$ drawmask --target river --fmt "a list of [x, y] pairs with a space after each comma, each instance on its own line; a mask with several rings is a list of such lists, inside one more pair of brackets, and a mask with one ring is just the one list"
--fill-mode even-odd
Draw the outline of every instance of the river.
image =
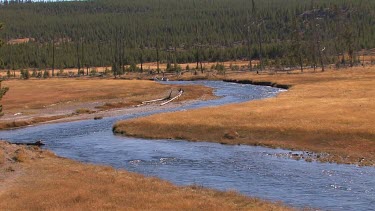
[[375, 167], [360, 167], [353, 165], [342, 165], [325, 163], [300, 161], [276, 156], [276, 154], [291, 152], [286, 150], [239, 145], [232, 146], [203, 142], [193, 142], [169, 140], [150, 140], [115, 136], [112, 132], [112, 126], [117, 120], [130, 119], [160, 113], [193, 109], [210, 106], [216, 106], [231, 103], [238, 103], [261, 98], [274, 97], [283, 90], [269, 87], [230, 83], [218, 81], [197, 81], [195, 82], [167, 82], [175, 84], [199, 84], [214, 88], [219, 99], [205, 101], [193, 102], [177, 108], [169, 109], [162, 107], [157, 110], [145, 112], [135, 112], [127, 115], [105, 118], [101, 120], [86, 120], [64, 123], [47, 124], [0, 132], [0, 138], [14, 142], [26, 142], [42, 139], [46, 144], [45, 148], [54, 151], [57, 155], [89, 163], [110, 165], [117, 168], [139, 173], [150, 176], [155, 176], [172, 182], [178, 185], [189, 185], [194, 184], [221, 190], [236, 190], [244, 194], [274, 201], [281, 201], [288, 205], [296, 207], [311, 207], [326, 210], [375, 210]]

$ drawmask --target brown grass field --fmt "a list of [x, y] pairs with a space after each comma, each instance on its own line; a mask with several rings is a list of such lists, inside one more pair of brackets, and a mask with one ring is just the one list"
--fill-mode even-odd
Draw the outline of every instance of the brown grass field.
[[353, 69], [339, 70], [330, 70], [325, 72], [282, 74], [267, 74], [257, 75], [252, 73], [236, 74], [229, 74], [225, 77], [232, 79], [277, 82], [275, 83], [292, 85], [291, 89], [275, 98], [255, 101], [212, 108], [205, 108], [197, 110], [156, 115], [134, 120], [119, 122], [114, 127], [114, 132], [139, 137], [184, 139], [192, 141], [206, 141], [230, 144], [239, 144], [258, 145], [291, 149], [312, 151], [318, 153], [329, 153], [329, 157], [322, 161], [345, 163], [354, 163], [362, 165], [375, 165], [375, 67], [358, 67]]
[[[2, 100], [3, 108], [5, 115], [0, 122], [0, 128], [7, 128], [17, 126], [23, 126], [49, 120], [61, 118], [74, 114], [79, 114], [83, 110], [105, 110], [133, 106], [138, 104], [142, 101], [165, 97], [173, 90], [175, 95], [179, 88], [183, 88], [186, 91], [178, 101], [183, 101], [212, 96], [212, 89], [201, 86], [181, 86], [163, 85], [152, 81], [130, 80], [96, 79], [84, 80], [86, 79], [48, 79], [46, 80], [17, 80], [5, 81], [1, 84], [10, 88], [9, 91]], [[22, 115], [16, 116], [13, 115], [21, 112]], [[17, 118], [21, 121], [13, 120]]]
[[[228, 61], [220, 63], [222, 64], [227, 68], [228, 68], [232, 65], [236, 65], [239, 67], [244, 67], [249, 65], [249, 61], [243, 60], [235, 60], [231, 61]], [[154, 70], [154, 72], [157, 68], [157, 63], [155, 62], [147, 62], [149, 63], [144, 63], [143, 66], [144, 71], [150, 70]], [[178, 64], [181, 66], [182, 70], [186, 70], [186, 65], [187, 67], [188, 65], [191, 70], [195, 68], [196, 68], [196, 63], [184, 63], [182, 64]], [[212, 66], [217, 64], [217, 62], [202, 62], [202, 67], [207, 68], [205, 69], [210, 69]], [[77, 68], [65, 68], [67, 69], [63, 69], [64, 73], [69, 74], [70, 73], [77, 74], [78, 70]], [[106, 68], [111, 71], [111, 67], [95, 67], [96, 71], [99, 72], [104, 72]], [[166, 63], [159, 63], [159, 68], [163, 71], [166, 69], [167, 65]], [[11, 74], [13, 77], [13, 72], [15, 72], [17, 78], [21, 77], [20, 76], [20, 70], [11, 70]], [[7, 74], [7, 70], [2, 69], [4, 70], [0, 70], [0, 76], [4, 76], [4, 78]], [[135, 73], [126, 73], [132, 77], [137, 77], [137, 75], [141, 75], [143, 74]], [[259, 63], [259, 61], [255, 60], [251, 62], [255, 65]], [[55, 73], [56, 74], [61, 70], [57, 69], [56, 68]], [[137, 67], [141, 68], [141, 65], [137, 63]], [[29, 69], [30, 73], [31, 74], [33, 70], [34, 69]], [[127, 75], [123, 75], [122, 77], [128, 78]], [[89, 73], [93, 68], [92, 66], [89, 70]], [[20, 39], [21, 42], [25, 40], [26, 39]], [[87, 69], [85, 68], [84, 70], [86, 75], [86, 73]], [[52, 74], [51, 69], [49, 69], [50, 73], [51, 74]]]
[[[222, 64], [227, 68], [228, 68], [232, 65], [236, 65], [240, 67], [249, 65], [249, 61], [243, 60], [235, 60], [233, 61], [228, 61], [220, 63]], [[152, 69], [156, 70], [157, 68], [157, 63], [155, 62], [151, 62], [149, 63], [144, 63], [143, 66], [144, 69]], [[182, 63], [184, 64], [179, 64], [183, 70], [185, 70], [187, 65], [190, 69], [192, 69], [196, 68], [196, 63]], [[215, 65], [219, 62], [202, 62], [202, 67], [207, 68], [205, 69], [210, 69], [212, 65]], [[159, 68], [163, 70], [166, 69], [167, 64], [163, 63], [161, 64], [159, 64]], [[255, 60], [251, 62], [253, 63], [253, 65], [257, 64], [260, 62], [256, 60]]]
[[33, 38], [21, 38], [19, 39], [12, 39], [7, 42], [7, 44], [14, 45], [18, 44], [27, 43], [31, 41], [35, 41], [35, 39]]
[[196, 186], [179, 187], [156, 178], [145, 177], [141, 175], [104, 166], [99, 166], [84, 164], [67, 159], [56, 157], [53, 153], [34, 147], [17, 146], [0, 141], [0, 210], [292, 210], [279, 203], [270, 203], [258, 199], [246, 197], [233, 191], [221, 192]]

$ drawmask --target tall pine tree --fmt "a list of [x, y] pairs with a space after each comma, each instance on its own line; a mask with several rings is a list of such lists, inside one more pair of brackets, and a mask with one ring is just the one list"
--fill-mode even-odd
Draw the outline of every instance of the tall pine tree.
[[[1, 87], [1, 83], [2, 81], [0, 78], [0, 101], [2, 98], [9, 89], [8, 87]], [[3, 115], [2, 110], [2, 106], [0, 103], [0, 116], [2, 116]], [[3, 25], [1, 22], [0, 25], [0, 31], [3, 27]], [[1, 39], [0, 42], [0, 47], [1, 47], [3, 43]]]

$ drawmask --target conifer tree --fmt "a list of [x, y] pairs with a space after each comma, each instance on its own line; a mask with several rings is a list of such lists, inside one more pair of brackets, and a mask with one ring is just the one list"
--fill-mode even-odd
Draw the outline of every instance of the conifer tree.
[[291, 51], [294, 57], [298, 63], [300, 67], [301, 72], [303, 72], [303, 54], [302, 49], [303, 51], [302, 42], [302, 33], [299, 27], [298, 17], [295, 17], [292, 24], [292, 31], [293, 29], [292, 36]]
[[[0, 101], [2, 98], [6, 93], [9, 89], [8, 87], [1, 87], [1, 83], [2, 81], [0, 78]], [[0, 116], [4, 115], [3, 114], [2, 109], [3, 108], [1, 104], [0, 105]], [[0, 31], [3, 27], [3, 25], [1, 22], [0, 25]], [[3, 43], [1, 39], [0, 42], [0, 47], [1, 47]]]

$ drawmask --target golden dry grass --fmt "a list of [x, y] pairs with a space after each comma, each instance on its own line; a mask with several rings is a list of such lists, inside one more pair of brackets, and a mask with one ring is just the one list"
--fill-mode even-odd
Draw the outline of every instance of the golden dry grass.
[[3, 151], [0, 151], [0, 165], [2, 165], [5, 161], [5, 155]]
[[[231, 61], [228, 61], [220, 63], [224, 65], [224, 67], [228, 68], [232, 65], [236, 65], [240, 67], [249, 65], [249, 61], [241, 60], [235, 60]], [[149, 63], [145, 63], [143, 64], [143, 68], [156, 70], [157, 68], [157, 63], [155, 62], [151, 62]], [[194, 63], [185, 63], [179, 64], [183, 70], [185, 70], [187, 65], [191, 69], [195, 69], [197, 65], [193, 62]], [[203, 62], [201, 66], [207, 69], [210, 69], [212, 65], [215, 65], [219, 62]], [[161, 63], [163, 64], [159, 64], [159, 68], [163, 70], [166, 69], [167, 64], [165, 63]], [[254, 65], [259, 63], [259, 61], [255, 60], [251, 62]], [[140, 64], [136, 65], [140, 67]], [[200, 69], [200, 65], [199, 63], [199, 67]]]
[[276, 82], [280, 84], [289, 84], [294, 86], [289, 91], [281, 94], [275, 98], [213, 108], [207, 108], [190, 111], [156, 115], [149, 117], [117, 123], [114, 127], [114, 132], [135, 136], [157, 138], [175, 138], [196, 141], [200, 140], [233, 144], [265, 145], [265, 146], [304, 150], [329, 153], [331, 155], [328, 161], [343, 163], [359, 163], [363, 165], [375, 165], [375, 68], [364, 67], [347, 70], [331, 71], [321, 73], [256, 75], [251, 73], [229, 75], [232, 79]]
[[[21, 111], [25, 112], [32, 109], [43, 109], [48, 106], [71, 102], [86, 102], [101, 101], [116, 99], [123, 100], [127, 102], [138, 103], [142, 101], [169, 94], [168, 90], [180, 88], [178, 86], [164, 85], [150, 81], [130, 80], [100, 80], [96, 79], [92, 80], [66, 79], [51, 79], [47, 80], [26, 80], [4, 81], [2, 85], [10, 88], [9, 92], [5, 95], [2, 101], [5, 112], [10, 112]], [[188, 92], [184, 99], [189, 100], [201, 95], [209, 93], [211, 90], [204, 87], [196, 87], [188, 86], [183, 88]]]
[[62, 115], [50, 116], [40, 117], [36, 117], [29, 119], [25, 120], [9, 121], [4, 121], [0, 122], [0, 130], [22, 127], [39, 123], [44, 122], [46, 122], [60, 119], [72, 116], [72, 115], [68, 114], [70, 115]]
[[[6, 153], [9, 158], [23, 155], [21, 164], [16, 158], [9, 161], [15, 171], [3, 178], [3, 186], [0, 185], [0, 210], [240, 210], [291, 210], [280, 204], [269, 203], [258, 199], [246, 197], [232, 191], [222, 192], [211, 190], [196, 186], [178, 187], [160, 179], [147, 177], [137, 174], [102, 166], [87, 165], [66, 159], [56, 157], [52, 153], [35, 148], [10, 145], [4, 142], [0, 142], [0, 152]], [[0, 166], [0, 171], [6, 171], [5, 169]]]
[[7, 44], [14, 45], [18, 44], [27, 43], [31, 41], [35, 41], [35, 39], [33, 38], [21, 38], [19, 39], [12, 39], [7, 42]]
[[[48, 80], [20, 80], [4, 81], [2, 85], [10, 88], [9, 91], [2, 100], [4, 111], [8, 120], [0, 122], [0, 129], [33, 124], [54, 119], [58, 119], [70, 116], [72, 113], [77, 114], [87, 113], [88, 109], [93, 113], [95, 109], [104, 110], [133, 106], [138, 104], [142, 101], [169, 96], [170, 90], [176, 92], [180, 88], [184, 89], [185, 93], [179, 100], [181, 101], [190, 100], [203, 97], [212, 96], [212, 89], [201, 86], [185, 86], [163, 85], [152, 81], [140, 80], [130, 80], [94, 79], [90, 80], [80, 79], [50, 79]], [[22, 120], [13, 121], [12, 116], [17, 113], [21, 113], [23, 118]], [[96, 103], [97, 108], [82, 109], [91, 103]]]
[[[128, 73], [120, 77], [125, 78], [135, 78], [139, 77], [152, 78], [152, 76], [148, 75], [147, 70], [157, 70], [157, 62], [149, 62], [147, 63], [143, 63], [143, 68], [145, 71], [145, 73]], [[225, 68], [230, 68], [231, 65], [240, 67], [246, 67], [249, 65], [249, 61], [243, 60], [235, 60], [231, 61], [222, 62], [219, 64], [223, 64]], [[181, 66], [182, 70], [185, 70], [188, 65], [191, 71], [196, 68], [196, 63], [185, 63], [177, 64]], [[111, 71], [111, 67], [92, 67], [89, 69], [89, 73], [93, 68], [98, 72], [105, 72], [106, 69]], [[78, 68], [67, 68], [62, 70], [67, 74], [73, 73], [71, 74], [78, 74]], [[214, 65], [215, 65], [219, 62], [203, 62], [202, 67], [206, 69], [210, 69]], [[20, 78], [20, 70], [18, 69], [16, 70], [11, 70], [11, 76], [15, 72], [16, 77]], [[167, 63], [160, 63], [159, 68], [164, 72], [167, 66]], [[0, 76], [7, 77], [7, 70], [0, 70]], [[15, 44], [20, 41], [20, 43], [24, 42], [28, 42], [28, 38], [24, 39], [14, 40]], [[252, 63], [254, 66], [260, 62], [257, 60], [253, 60]], [[35, 69], [29, 68], [30, 73]], [[138, 63], [137, 66], [139, 68], [142, 66]], [[56, 75], [60, 70], [55, 70]], [[52, 69], [48, 69], [51, 75]], [[84, 69], [85, 75], [88, 69]], [[200, 69], [200, 63], [199, 66]]]
[[93, 111], [87, 108], [80, 108], [76, 110], [75, 113], [75, 114], [79, 115], [80, 114], [88, 114], [95, 113], [95, 111]]

